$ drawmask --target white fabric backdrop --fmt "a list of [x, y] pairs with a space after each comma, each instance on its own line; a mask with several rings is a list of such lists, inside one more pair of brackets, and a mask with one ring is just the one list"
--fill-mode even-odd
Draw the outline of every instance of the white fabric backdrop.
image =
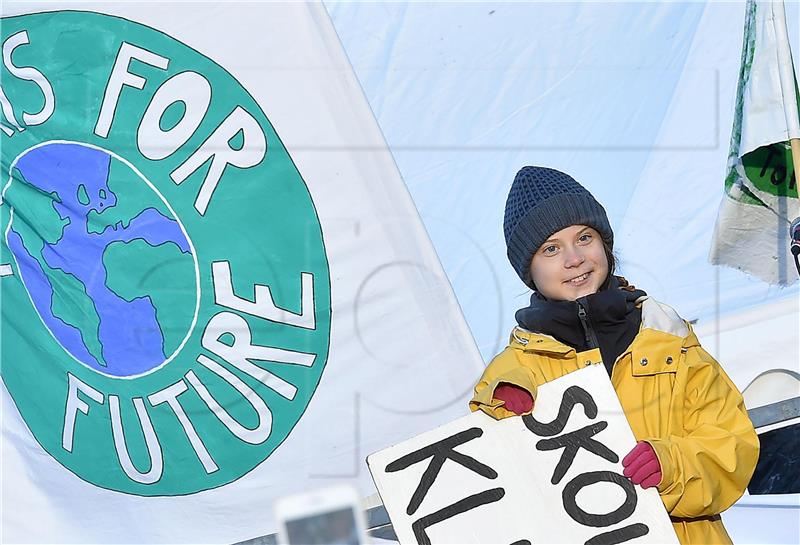
[[[674, 306], [683, 317], [704, 323], [780, 298], [798, 299], [798, 285], [785, 289], [770, 286], [739, 271], [711, 266], [707, 261], [713, 228], [722, 195], [741, 53], [745, 3], [461, 2], [357, 3], [326, 1], [326, 6], [435, 245], [484, 358], [489, 359], [505, 345], [515, 309], [527, 304], [527, 292], [506, 261], [502, 225], [503, 207], [514, 173], [525, 164], [552, 166], [568, 172], [593, 192], [610, 214], [622, 274], [656, 298]], [[800, 4], [787, 1], [787, 23], [796, 60], [800, 55]]]

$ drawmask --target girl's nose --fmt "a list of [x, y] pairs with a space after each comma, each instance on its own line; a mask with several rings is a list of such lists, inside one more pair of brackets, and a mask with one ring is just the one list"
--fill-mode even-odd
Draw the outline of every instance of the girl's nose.
[[569, 268], [578, 266], [582, 264], [585, 260], [584, 256], [580, 250], [575, 248], [567, 248], [565, 251], [565, 262], [564, 260], [565, 267]]

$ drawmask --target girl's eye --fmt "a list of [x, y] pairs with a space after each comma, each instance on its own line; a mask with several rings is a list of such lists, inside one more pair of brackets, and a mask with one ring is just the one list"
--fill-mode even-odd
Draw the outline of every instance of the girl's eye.
[[584, 233], [579, 237], [579, 241], [582, 242], [588, 242], [592, 240], [592, 235], [588, 233]]
[[556, 252], [557, 248], [555, 245], [550, 245], [544, 248], [543, 247], [542, 253], [547, 254], [552, 254]]

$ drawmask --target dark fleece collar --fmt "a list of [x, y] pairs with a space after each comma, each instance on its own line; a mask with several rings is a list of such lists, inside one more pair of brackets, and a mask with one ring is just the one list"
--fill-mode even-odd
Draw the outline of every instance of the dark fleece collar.
[[[518, 324], [529, 331], [547, 334], [580, 352], [586, 350], [599, 347], [606, 368], [610, 374], [614, 363], [630, 344], [638, 333], [641, 322], [641, 309], [636, 307], [635, 302], [638, 298], [645, 296], [645, 292], [629, 285], [625, 278], [612, 276], [606, 288], [594, 294], [580, 298], [576, 301], [555, 301], [547, 300], [537, 292], [533, 293], [529, 306], [518, 310], [515, 315]], [[585, 309], [587, 326], [592, 330], [587, 332], [579, 315], [580, 305]]]

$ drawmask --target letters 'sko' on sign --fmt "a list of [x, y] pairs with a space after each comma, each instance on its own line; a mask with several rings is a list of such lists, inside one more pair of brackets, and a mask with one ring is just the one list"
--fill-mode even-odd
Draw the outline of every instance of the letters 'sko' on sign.
[[604, 368], [597, 364], [540, 386], [533, 415], [496, 421], [481, 413], [475, 413], [372, 455], [366, 460], [400, 543], [506, 544], [579, 543], [590, 545], [625, 543], [678, 544], [677, 539], [657, 491], [634, 486], [622, 473], [621, 459], [636, 443]]

